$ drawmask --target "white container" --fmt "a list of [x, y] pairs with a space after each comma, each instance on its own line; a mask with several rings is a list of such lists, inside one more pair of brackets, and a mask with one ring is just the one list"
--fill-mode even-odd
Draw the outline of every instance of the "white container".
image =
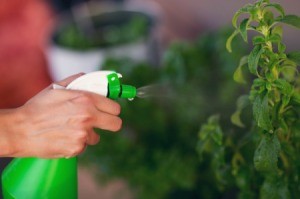
[[93, 72], [101, 69], [101, 66], [104, 59], [103, 51], [101, 49], [97, 49], [86, 51], [77, 51], [65, 48], [52, 44], [47, 50], [47, 54], [49, 70], [51, 76], [54, 81], [58, 81], [63, 79], [74, 74], [82, 72], [87, 73]]
[[157, 65], [159, 57], [159, 54], [157, 45], [158, 43], [152, 34], [155, 27], [156, 20], [154, 18], [150, 13], [136, 10], [130, 10], [126, 7], [118, 4], [99, 4], [92, 3], [88, 4], [83, 4], [72, 10], [73, 11], [72, 15], [67, 15], [61, 19], [61, 23], [57, 28], [58, 30], [66, 24], [67, 24], [72, 20], [80, 24], [84, 21], [83, 27], [91, 22], [87, 18], [104, 16], [105, 20], [100, 23], [107, 24], [120, 23], [120, 21], [124, 20], [124, 13], [128, 13], [130, 17], [134, 13], [139, 13], [147, 18], [153, 23], [149, 27], [148, 34], [145, 38], [141, 38], [131, 42], [102, 48], [97, 48], [86, 50], [78, 50], [60, 46], [55, 43], [55, 39], [51, 42], [50, 46], [47, 50], [47, 55], [50, 75], [54, 81], [57, 81], [79, 72], [89, 73], [97, 70], [101, 70], [103, 63], [107, 57], [127, 57], [137, 61], [145, 61]]

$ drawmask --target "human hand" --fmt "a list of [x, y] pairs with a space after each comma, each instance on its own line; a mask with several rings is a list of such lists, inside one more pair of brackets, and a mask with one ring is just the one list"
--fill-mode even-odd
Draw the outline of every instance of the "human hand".
[[[75, 156], [83, 152], [87, 144], [93, 145], [99, 142], [100, 137], [94, 132], [93, 128], [98, 128], [111, 131], [118, 131], [121, 127], [122, 121], [118, 116], [120, 112], [120, 105], [117, 103], [103, 96], [88, 92], [71, 90], [54, 89], [48, 87], [30, 100], [24, 105], [14, 111], [16, 123], [12, 127], [9, 134], [8, 133], [11, 149], [11, 156], [16, 157], [34, 157], [47, 158], [70, 157]], [[55, 84], [66, 86], [82, 74], [78, 74]]]

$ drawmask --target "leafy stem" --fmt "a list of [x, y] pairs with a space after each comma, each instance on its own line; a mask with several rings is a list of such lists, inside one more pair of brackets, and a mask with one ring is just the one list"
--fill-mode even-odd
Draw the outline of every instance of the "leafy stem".
[[[284, 9], [280, 4], [272, 3], [268, 0], [260, 0], [252, 4], [248, 4], [237, 11], [232, 20], [235, 30], [227, 40], [226, 47], [230, 53], [232, 50], [231, 42], [236, 36], [240, 35], [246, 43], [248, 40], [248, 31], [255, 31], [258, 35], [253, 37], [252, 42], [253, 48], [249, 55], [242, 58], [239, 65], [234, 74], [234, 80], [240, 83], [245, 83], [249, 82], [246, 78], [244, 66], [248, 66], [247, 68], [254, 79], [251, 86], [249, 98], [256, 126], [263, 130], [260, 141], [254, 155], [254, 165], [257, 170], [265, 174], [266, 180], [262, 186], [261, 196], [264, 196], [264, 188], [271, 185], [275, 187], [276, 181], [270, 179], [277, 179], [282, 173], [277, 164], [279, 156], [283, 165], [283, 170], [288, 168], [291, 164], [289, 159], [281, 152], [281, 142], [291, 142], [294, 132], [294, 126], [298, 116], [294, 114], [299, 104], [293, 102], [299, 98], [298, 90], [297, 77], [298, 71], [297, 67], [300, 63], [300, 52], [286, 53], [286, 47], [282, 42], [283, 32], [281, 24], [286, 24], [300, 29], [300, 17], [293, 15], [286, 15]], [[239, 98], [237, 105], [237, 110], [231, 118], [233, 123], [241, 127], [245, 127], [240, 117], [243, 110], [247, 106], [242, 106]], [[247, 17], [241, 20], [242, 14]], [[278, 136], [279, 131], [282, 135]]]

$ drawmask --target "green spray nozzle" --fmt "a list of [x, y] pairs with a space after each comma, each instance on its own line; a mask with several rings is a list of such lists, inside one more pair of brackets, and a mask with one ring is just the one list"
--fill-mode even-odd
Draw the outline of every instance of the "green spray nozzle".
[[132, 99], [136, 97], [136, 94], [137, 92], [135, 87], [130, 85], [121, 84], [119, 77], [117, 73], [112, 73], [108, 75], [107, 74], [108, 86], [108, 92], [107, 97], [109, 97], [111, 99], [124, 98], [128, 99]]

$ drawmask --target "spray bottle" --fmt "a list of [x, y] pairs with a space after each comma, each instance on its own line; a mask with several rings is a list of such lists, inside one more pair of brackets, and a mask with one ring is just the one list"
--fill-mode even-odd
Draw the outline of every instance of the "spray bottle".
[[[63, 158], [55, 159], [25, 158], [16, 158], [4, 169], [2, 176], [2, 186], [4, 199], [41, 199], [45, 198], [50, 199], [59, 199], [63, 198], [68, 199], [75, 199], [78, 197], [77, 188], [77, 157], [67, 159]], [[136, 88], [129, 85], [122, 85], [120, 81], [121, 75], [112, 71], [98, 71], [96, 72], [88, 73], [76, 79], [65, 88], [57, 85], [52, 86], [55, 89], [66, 89], [90, 91], [112, 99], [122, 98], [133, 99], [136, 95]]]

